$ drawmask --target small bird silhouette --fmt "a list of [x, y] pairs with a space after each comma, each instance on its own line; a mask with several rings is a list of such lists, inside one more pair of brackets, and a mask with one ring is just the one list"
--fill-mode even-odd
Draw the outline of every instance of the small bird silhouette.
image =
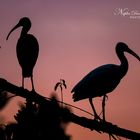
[[92, 107], [95, 119], [100, 120], [102, 120], [98, 115], [95, 109], [94, 105], [92, 101], [92, 98], [104, 96], [103, 97], [102, 105], [103, 121], [105, 121], [105, 101], [108, 93], [112, 92], [117, 86], [120, 82], [121, 80], [126, 74], [128, 70], [128, 62], [124, 54], [124, 52], [128, 52], [129, 53], [135, 57], [140, 61], [140, 57], [134, 52], [130, 49], [128, 47], [125, 43], [121, 42], [118, 42], [116, 46], [116, 53], [121, 63], [120, 65], [111, 64], [107, 64], [99, 67], [93, 70], [89, 73], [77, 84], [75, 86], [72, 90], [71, 92], [74, 93], [73, 96], [74, 101], [78, 101], [80, 100], [89, 98], [89, 100], [91, 107]]
[[30, 31], [31, 26], [31, 22], [29, 18], [28, 17], [24, 17], [20, 19], [18, 24], [13, 28], [12, 29], [9, 33], [6, 39], [7, 41], [9, 37], [12, 32], [19, 27], [23, 27], [21, 32], [20, 37], [18, 40], [16, 48], [17, 55], [18, 61], [22, 69], [22, 86], [24, 89], [24, 78], [30, 77], [31, 78], [32, 88], [33, 92], [35, 89], [34, 90], [33, 77], [33, 69], [36, 63], [38, 57], [39, 49], [39, 45], [37, 40], [32, 34], [28, 34], [29, 29]]

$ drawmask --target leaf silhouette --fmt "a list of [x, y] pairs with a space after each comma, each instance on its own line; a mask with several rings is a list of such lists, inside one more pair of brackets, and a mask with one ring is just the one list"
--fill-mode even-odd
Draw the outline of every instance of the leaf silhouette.
[[1, 110], [5, 107], [12, 97], [16, 97], [14, 95], [12, 96], [9, 95], [8, 92], [4, 91], [0, 89], [0, 110]]
[[62, 83], [66, 90], [66, 87], [67, 89], [66, 83], [64, 79], [61, 79]]
[[56, 83], [56, 84], [54, 88], [55, 92], [60, 84], [61, 86], [61, 83], [60, 82]]

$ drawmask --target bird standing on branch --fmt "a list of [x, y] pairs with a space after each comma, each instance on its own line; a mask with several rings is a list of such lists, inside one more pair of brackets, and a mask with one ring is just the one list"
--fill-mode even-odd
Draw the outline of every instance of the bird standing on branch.
[[100, 120], [102, 120], [101, 119], [96, 112], [92, 99], [96, 97], [100, 97], [103, 96], [102, 106], [103, 120], [104, 122], [105, 120], [105, 101], [108, 93], [112, 92], [117, 86], [120, 82], [121, 80], [126, 74], [128, 70], [128, 62], [124, 54], [124, 52], [127, 52], [135, 57], [140, 61], [140, 57], [134, 52], [130, 49], [128, 47], [125, 43], [121, 42], [118, 42], [116, 46], [116, 53], [121, 62], [120, 65], [111, 64], [107, 64], [99, 67], [93, 70], [84, 77], [72, 90], [73, 94], [74, 92], [73, 97], [74, 101], [78, 101], [84, 99], [89, 99], [89, 101], [94, 113], [95, 119]]
[[7, 41], [9, 37], [12, 32], [19, 27], [23, 27], [19, 38], [17, 44], [16, 49], [18, 61], [22, 69], [22, 86], [24, 89], [24, 78], [30, 77], [31, 78], [32, 88], [33, 92], [35, 89], [34, 90], [33, 77], [33, 69], [36, 63], [38, 57], [39, 49], [39, 45], [37, 40], [32, 34], [28, 34], [29, 29], [30, 31], [31, 26], [31, 22], [29, 18], [28, 17], [24, 17], [20, 19], [18, 24], [13, 28], [12, 29], [9, 33], [6, 39]]

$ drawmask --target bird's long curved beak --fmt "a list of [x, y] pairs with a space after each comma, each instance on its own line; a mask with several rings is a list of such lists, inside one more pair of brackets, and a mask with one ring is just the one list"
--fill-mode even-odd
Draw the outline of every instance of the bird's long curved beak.
[[127, 52], [134, 56], [135, 57], [140, 61], [140, 57], [133, 51], [130, 49], [129, 48]]
[[14, 27], [13, 27], [9, 33], [6, 38], [7, 41], [9, 37], [12, 32], [16, 29], [21, 26], [19, 23]]

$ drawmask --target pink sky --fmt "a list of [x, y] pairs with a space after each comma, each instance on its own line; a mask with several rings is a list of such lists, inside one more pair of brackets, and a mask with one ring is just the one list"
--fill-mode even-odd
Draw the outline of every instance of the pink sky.
[[[0, 54], [0, 76], [21, 87], [21, 70], [16, 57], [16, 45], [21, 29], [19, 29], [12, 33], [8, 41], [6, 43], [6, 37], [11, 28], [16, 24], [20, 18], [26, 16], [30, 18], [32, 22], [32, 26], [29, 32], [37, 37], [40, 47], [40, 51], [38, 60], [34, 69], [34, 81], [36, 90], [44, 96], [48, 97], [53, 90], [55, 84], [62, 78], [66, 80], [68, 88], [64, 97], [64, 101], [73, 105], [78, 106], [92, 113], [88, 100], [85, 100], [74, 103], [72, 100], [72, 95], [70, 92], [74, 85], [86, 74], [93, 69], [101, 65], [109, 63], [113, 63], [120, 64], [115, 52], [115, 46], [117, 42], [122, 41], [126, 43], [133, 50], [140, 55], [140, 17], [136, 19], [132, 19], [128, 16], [114, 15], [115, 9], [119, 8], [123, 9], [127, 7], [129, 11], [137, 10], [140, 14], [140, 2], [135, 0], [126, 1], [118, 0], [117, 2], [113, 2], [110, 0], [103, 1], [99, 0], [42, 0], [39, 1], [35, 0], [23, 1], [13, 0], [9, 2], [8, 0], [0, 0], [0, 7], [1, 11], [0, 14], [1, 19], [0, 26], [0, 43], [1, 47]], [[140, 68], [139, 61], [130, 55], [126, 54], [129, 64], [129, 69], [127, 74], [116, 89], [111, 94], [110, 92], [106, 107], [106, 116], [107, 120], [121, 127], [140, 132], [140, 110], [139, 105], [140, 93]], [[72, 140], [81, 140], [90, 139], [107, 140], [109, 135], [104, 134], [100, 135], [100, 134], [70, 123], [67, 132], [72, 136]], [[10, 106], [17, 106], [17, 100], [15, 100], [9, 104], [5, 111], [0, 112], [0, 115], [4, 115], [8, 119], [12, 119], [13, 115], [12, 113], [17, 109]], [[101, 105], [101, 98], [95, 98], [95, 104], [98, 111], [100, 113]], [[81, 112], [74, 110], [75, 113], [81, 116], [91, 117]], [[26, 87], [30, 88], [30, 82], [27, 78], [26, 83]]]

